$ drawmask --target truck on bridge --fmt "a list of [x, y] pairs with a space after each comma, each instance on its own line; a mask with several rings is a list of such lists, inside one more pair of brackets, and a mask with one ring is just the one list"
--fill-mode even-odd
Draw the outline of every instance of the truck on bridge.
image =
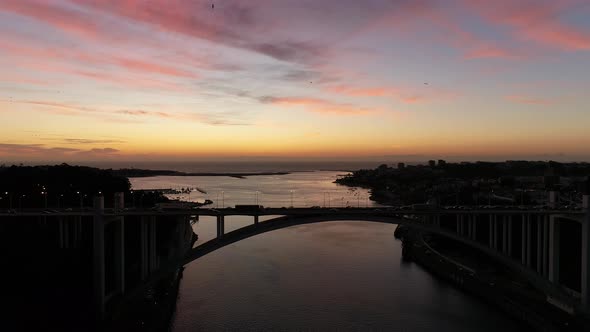
[[265, 208], [261, 205], [254, 205], [246, 204], [242, 204], [240, 205], [235, 205], [235, 209], [236, 211], [251, 212], [259, 211], [264, 209]]

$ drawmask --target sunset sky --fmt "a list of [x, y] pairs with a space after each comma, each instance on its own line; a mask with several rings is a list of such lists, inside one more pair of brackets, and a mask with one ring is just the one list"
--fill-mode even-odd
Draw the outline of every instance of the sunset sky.
[[590, 160], [590, 1], [586, 0], [247, 0], [37, 0], [0, 0], [0, 161], [150, 160], [231, 158], [235, 157], [310, 158], [410, 158], [418, 156], [449, 158]]

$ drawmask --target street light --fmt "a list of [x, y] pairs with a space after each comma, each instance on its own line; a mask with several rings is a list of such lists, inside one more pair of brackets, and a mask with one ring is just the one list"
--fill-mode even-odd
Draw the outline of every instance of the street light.
[[47, 208], [47, 193], [46, 191], [42, 191], [41, 193], [44, 197], [44, 207]]
[[9, 199], [9, 209], [12, 209], [12, 196], [9, 192], [5, 192], [5, 195], [7, 195]]

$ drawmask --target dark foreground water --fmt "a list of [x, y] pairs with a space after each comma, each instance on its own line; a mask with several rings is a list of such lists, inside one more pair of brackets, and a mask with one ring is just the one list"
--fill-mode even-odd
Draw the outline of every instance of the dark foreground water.
[[[172, 331], [223, 330], [377, 330], [400, 331], [503, 331], [517, 330], [516, 323], [491, 307], [457, 290], [448, 284], [438, 280], [413, 263], [404, 262], [401, 258], [401, 242], [393, 238], [394, 225], [354, 221], [339, 221], [293, 227], [268, 233], [245, 240], [208, 255], [192, 263], [186, 268], [179, 292], [176, 311], [172, 324]], [[203, 229], [214, 228], [214, 221], [202, 220], [197, 227]]]

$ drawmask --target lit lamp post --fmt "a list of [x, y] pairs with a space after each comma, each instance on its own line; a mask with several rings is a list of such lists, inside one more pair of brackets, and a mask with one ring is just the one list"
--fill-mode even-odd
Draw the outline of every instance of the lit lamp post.
[[5, 192], [5, 194], [9, 199], [9, 209], [12, 209], [12, 196], [9, 192]]
[[44, 197], [44, 207], [47, 208], [47, 193], [46, 191], [42, 191], [41, 193]]
[[83, 197], [81, 192], [77, 191], [76, 190], [76, 195], [77, 193], [80, 198], [80, 209], [82, 209], [82, 205], [84, 205], [84, 197]]

